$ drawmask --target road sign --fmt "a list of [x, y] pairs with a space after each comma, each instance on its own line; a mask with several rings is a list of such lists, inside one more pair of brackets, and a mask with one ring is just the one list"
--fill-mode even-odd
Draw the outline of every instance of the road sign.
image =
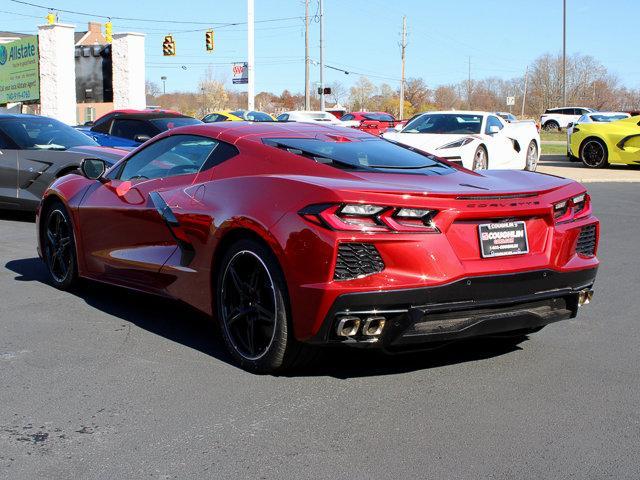
[[515, 97], [513, 96], [510, 96], [506, 97], [506, 105], [509, 106], [514, 106], [515, 104]]
[[237, 62], [233, 64], [232, 69], [233, 75], [232, 84], [248, 84], [248, 62]]

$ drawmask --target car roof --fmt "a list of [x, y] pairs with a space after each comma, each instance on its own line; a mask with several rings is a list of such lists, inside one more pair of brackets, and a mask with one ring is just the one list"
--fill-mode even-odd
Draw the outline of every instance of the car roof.
[[94, 123], [98, 123], [102, 119], [108, 116], [113, 115], [120, 117], [124, 116], [131, 119], [151, 119], [156, 118], [179, 117], [187, 117], [179, 112], [171, 110], [157, 109], [117, 109], [109, 112], [96, 119]]
[[258, 141], [263, 138], [320, 138], [328, 136], [335, 137], [337, 142], [341, 139], [348, 140], [374, 140], [379, 138], [359, 130], [338, 126], [327, 125], [318, 123], [274, 122], [243, 122], [223, 122], [207, 123], [174, 128], [160, 135], [165, 136], [181, 134], [206, 136], [226, 141], [232, 143], [243, 138], [248, 139], [252, 138]]
[[50, 117], [40, 116], [41, 115], [25, 114], [4, 113], [0, 113], [0, 119], [5, 119], [26, 118], [40, 119], [39, 118], [51, 119]]

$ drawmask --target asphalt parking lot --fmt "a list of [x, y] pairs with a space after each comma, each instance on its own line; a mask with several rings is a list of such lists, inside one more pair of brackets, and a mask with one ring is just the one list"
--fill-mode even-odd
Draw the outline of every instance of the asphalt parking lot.
[[639, 277], [640, 191], [633, 183], [595, 183], [588, 186], [602, 224], [601, 265], [593, 304], [583, 308], [578, 318], [549, 326], [515, 347], [507, 348], [484, 342], [462, 344], [439, 351], [393, 357], [347, 351], [327, 351], [314, 367], [291, 377], [254, 376], [231, 365], [207, 321], [175, 303], [96, 284], [87, 284], [74, 293], [60, 292], [47, 285], [44, 267], [36, 257], [34, 224], [26, 217], [0, 213], [0, 478], [22, 479], [257, 478], [420, 478], [492, 479], [593, 478], [637, 479], [640, 475], [640, 337], [637, 286]]

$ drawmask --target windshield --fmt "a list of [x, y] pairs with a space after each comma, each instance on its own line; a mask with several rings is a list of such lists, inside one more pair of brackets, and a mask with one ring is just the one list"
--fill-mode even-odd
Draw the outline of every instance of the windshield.
[[418, 150], [381, 139], [374, 139], [347, 141], [324, 141], [319, 139], [301, 138], [271, 138], [263, 139], [263, 143], [313, 160], [319, 163], [330, 164], [338, 168], [396, 173], [446, 174], [454, 171], [451, 167], [441, 162], [437, 158]]
[[165, 118], [158, 118], [150, 120], [150, 123], [157, 127], [160, 131], [164, 131], [178, 127], [190, 125], [194, 125], [204, 123], [199, 120], [189, 117], [167, 117]]
[[407, 124], [401, 133], [417, 133], [440, 134], [477, 134], [481, 132], [482, 119], [482, 115], [470, 114], [430, 114], [426, 113], [416, 118]]
[[627, 118], [629, 117], [628, 115], [624, 114], [604, 115], [600, 114], [593, 114], [592, 116], [591, 114], [591, 119], [595, 122], [610, 122]]
[[394, 118], [390, 115], [385, 113], [368, 113], [363, 115], [365, 119], [378, 121], [393, 122]]
[[10, 138], [20, 149], [45, 150], [65, 150], [72, 147], [83, 146], [99, 146], [96, 142], [83, 133], [63, 123], [53, 119], [45, 117], [17, 117], [0, 120], [0, 131]]
[[238, 111], [236, 112], [232, 112], [233, 114], [242, 118], [245, 120], [257, 122], [270, 122], [275, 120], [271, 116], [263, 112], [255, 111]]

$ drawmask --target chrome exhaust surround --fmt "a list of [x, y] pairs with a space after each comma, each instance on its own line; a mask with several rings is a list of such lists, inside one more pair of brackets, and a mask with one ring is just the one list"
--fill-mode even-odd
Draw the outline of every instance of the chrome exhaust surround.
[[594, 292], [590, 289], [584, 289], [579, 292], [578, 297], [578, 306], [580, 307], [586, 305], [590, 303], [593, 297]]
[[362, 334], [365, 336], [376, 336], [381, 334], [384, 328], [386, 321], [385, 317], [370, 317], [366, 319], [362, 328]]
[[350, 337], [356, 335], [360, 327], [361, 322], [360, 318], [352, 316], [349, 316], [340, 318], [336, 330], [337, 335], [343, 337]]

